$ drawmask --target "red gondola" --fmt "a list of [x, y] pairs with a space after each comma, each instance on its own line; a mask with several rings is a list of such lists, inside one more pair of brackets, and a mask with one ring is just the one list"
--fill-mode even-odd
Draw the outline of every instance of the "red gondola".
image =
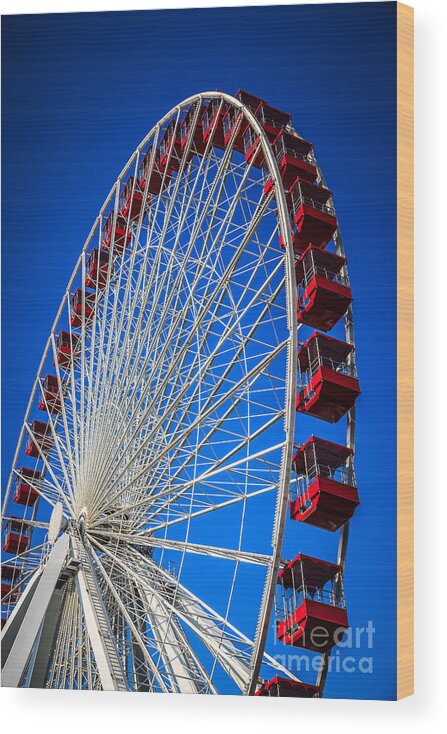
[[37, 458], [40, 456], [39, 449], [44, 454], [48, 454], [52, 448], [53, 442], [50, 425], [42, 421], [34, 420], [30, 426], [33, 437], [30, 437], [26, 446], [25, 452], [27, 456], [31, 456]]
[[223, 119], [228, 108], [225, 102], [217, 99], [212, 99], [206, 108], [201, 120], [203, 135], [203, 141], [206, 145], [212, 134], [212, 145], [223, 150], [225, 147], [223, 125]]
[[[4, 600], [7, 595], [11, 592], [12, 586], [2, 581], [1, 584], [1, 597], [2, 601]], [[10, 595], [8, 601], [13, 601], [13, 600]]]
[[84, 318], [86, 327], [92, 320], [94, 315], [95, 293], [84, 291], [80, 287], [71, 295], [71, 308], [70, 323], [73, 328], [81, 327]]
[[282, 587], [281, 619], [277, 622], [277, 638], [285, 644], [291, 645], [321, 653], [327, 652], [341, 640], [344, 631], [348, 626], [348, 622], [343, 589], [341, 566], [300, 554], [296, 558], [286, 564], [278, 574], [278, 582]]
[[229, 145], [234, 129], [239, 122], [239, 126], [233, 142], [233, 149], [240, 153], [244, 153], [244, 143], [243, 139], [244, 133], [248, 124], [242, 112], [233, 107], [229, 107], [222, 120], [224, 141], [225, 147]]
[[346, 263], [346, 259], [326, 250], [322, 250], [314, 246], [309, 246], [297, 262], [295, 267], [298, 290], [297, 313], [298, 321], [311, 327], [325, 331], [330, 331], [345, 313], [352, 300], [352, 292], [343, 270]]
[[261, 147], [259, 147], [259, 137], [253, 129], [249, 125], [245, 130], [243, 139], [245, 158], [247, 162], [258, 168], [262, 168], [265, 164], [265, 159], [263, 151]]
[[[311, 183], [315, 181], [317, 175], [316, 164], [313, 152], [313, 145], [303, 139], [297, 134], [282, 130], [277, 136], [273, 144], [274, 153], [278, 163], [281, 178], [285, 191], [289, 191], [298, 177]], [[273, 185], [272, 179], [268, 178], [264, 188], [264, 192], [267, 196]]]
[[183, 121], [182, 121], [180, 133], [181, 143], [181, 150], [183, 152], [188, 142], [190, 134], [196, 115], [198, 115], [196, 124], [194, 130], [190, 151], [190, 158], [194, 155], [203, 156], [206, 146], [203, 134], [203, 117], [207, 108], [206, 105], [201, 104], [198, 112], [196, 106], [192, 106], [187, 112]]
[[22, 553], [26, 550], [29, 544], [30, 534], [31, 530], [29, 525], [18, 518], [13, 517], [5, 525], [5, 540], [3, 546], [3, 551], [14, 555]]
[[299, 254], [303, 253], [310, 244], [323, 248], [330, 242], [338, 226], [335, 211], [330, 201], [333, 193], [324, 187], [313, 185], [299, 177], [293, 184], [287, 197], [292, 229], [292, 240], [295, 252]]
[[112, 243], [113, 245], [113, 255], [122, 255], [125, 247], [131, 240], [132, 234], [127, 225], [127, 221], [124, 217], [117, 215], [115, 224], [114, 213], [112, 210], [109, 214], [103, 225], [102, 232], [102, 247], [105, 249], [112, 249]]
[[354, 347], [350, 344], [319, 333], [315, 331], [300, 349], [298, 353], [298, 367], [306, 384], [297, 395], [296, 404], [297, 411], [316, 417], [331, 423], [337, 422], [354, 404], [360, 392], [360, 388], [353, 357]]
[[40, 480], [41, 476], [41, 472], [37, 470], [33, 470], [26, 467], [19, 468], [19, 475], [17, 476], [15, 481], [16, 485], [14, 496], [14, 502], [18, 504], [29, 506], [33, 506], [37, 500], [39, 495], [35, 488], [31, 486], [31, 482]]
[[14, 602], [17, 597], [17, 591], [15, 591], [11, 594], [12, 589], [17, 585], [22, 571], [16, 566], [2, 564], [1, 569], [1, 596], [2, 602], [8, 595], [7, 603]]
[[[124, 220], [129, 219], [133, 221], [139, 218], [143, 205], [143, 195], [136, 184], [134, 186], [134, 177], [131, 175], [124, 185], [120, 195], [118, 209], [119, 207], [119, 214]], [[150, 205], [149, 197], [146, 202], [146, 206]]]
[[[94, 248], [88, 258], [86, 265], [86, 270], [85, 287], [96, 289], [103, 290], [107, 284], [108, 275], [109, 269], [110, 251], [102, 249]], [[113, 272], [113, 264], [112, 266], [111, 272]]]
[[318, 686], [312, 685], [282, 677], [277, 676], [272, 679], [263, 683], [254, 695], [257, 696], [305, 698], [318, 698], [320, 691]]
[[301, 446], [292, 459], [293, 468], [298, 475], [295, 490], [292, 485], [290, 508], [290, 515], [292, 519], [334, 532], [351, 518], [359, 503], [352, 460], [353, 449], [312, 436]]
[[161, 139], [159, 147], [160, 163], [162, 167], [170, 166], [168, 168], [179, 171], [182, 153], [182, 147], [180, 133], [180, 123], [174, 120], [171, 120], [164, 133]]
[[260, 100], [260, 104], [255, 112], [255, 116], [259, 120], [267, 135], [272, 144], [277, 137], [280, 130], [285, 130], [290, 123], [292, 118], [290, 114], [273, 107], [263, 100]]
[[55, 413], [59, 413], [61, 410], [61, 399], [57, 377], [49, 374], [44, 377], [42, 388], [42, 393], [38, 405], [39, 410]]
[[[224, 142], [226, 147], [231, 138], [234, 128], [240, 119], [240, 122], [233, 146], [235, 150], [241, 153], [245, 153], [244, 142], [244, 135], [249, 123], [241, 111], [233, 107], [229, 107], [225, 114], [223, 120]], [[258, 97], [239, 89], [234, 96], [255, 114], [260, 104], [266, 104]]]
[[[255, 116], [261, 124], [265, 131], [270, 142], [273, 144], [281, 131], [284, 131], [291, 120], [291, 115], [273, 107], [263, 100], [259, 99], [259, 104], [257, 108], [254, 112]], [[247, 163], [252, 161], [253, 165], [260, 168], [264, 165], [264, 155], [261, 149], [255, 155], [258, 145], [259, 137], [251, 126], [247, 126], [243, 135], [245, 156]]]
[[2, 564], [1, 569], [1, 578], [11, 584], [15, 586], [21, 574], [21, 569], [17, 566]]
[[[146, 185], [150, 194], [159, 195], [161, 191], [167, 187], [172, 176], [172, 166], [168, 170], [160, 161], [160, 151], [157, 149], [154, 154], [152, 145], [141, 159], [138, 171], [138, 186], [141, 192], [145, 191]], [[149, 168], [153, 157], [153, 162], [152, 169]], [[149, 175], [149, 183], [147, 181]]]
[[[57, 363], [64, 369], [70, 366], [71, 362], [75, 363], [79, 357], [80, 352], [79, 347], [79, 336], [66, 331], [60, 331], [56, 338], [56, 345]], [[55, 365], [55, 360], [53, 360], [53, 365]]]

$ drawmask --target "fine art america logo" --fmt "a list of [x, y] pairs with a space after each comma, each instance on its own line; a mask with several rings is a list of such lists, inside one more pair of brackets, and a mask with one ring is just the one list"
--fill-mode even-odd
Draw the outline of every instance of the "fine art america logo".
[[[358, 627], [346, 629], [340, 628], [335, 631], [333, 638], [336, 646], [328, 659], [328, 671], [336, 673], [356, 673], [369, 674], [373, 673], [373, 657], [372, 652], [374, 641], [375, 629], [370, 619], [365, 627]], [[323, 652], [310, 654], [303, 650], [299, 652], [287, 652], [273, 656], [276, 661], [295, 674], [312, 671], [319, 672], [323, 667], [325, 656]], [[328, 641], [328, 632], [326, 628], [320, 627], [314, 627], [309, 634], [309, 640], [312, 645], [313, 649], [325, 648]], [[279, 644], [275, 633], [274, 638], [274, 645]], [[370, 651], [368, 655], [360, 654], [366, 650]]]

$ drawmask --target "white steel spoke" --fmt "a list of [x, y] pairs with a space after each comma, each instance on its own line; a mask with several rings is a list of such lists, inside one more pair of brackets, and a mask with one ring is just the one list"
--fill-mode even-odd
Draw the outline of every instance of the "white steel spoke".
[[[148, 558], [135, 551], [131, 552], [129, 548], [122, 553], [124, 559], [109, 551], [97, 541], [93, 540], [93, 544], [138, 582], [145, 592], [155, 597], [188, 627], [191, 632], [210, 650], [218, 662], [243, 692], [246, 690], [250, 679], [250, 661], [253, 645], [252, 641], [213, 609], [177, 582], [165, 571], [156, 565]], [[264, 662], [278, 671], [286, 670], [275, 660], [266, 654]], [[288, 673], [292, 679], [299, 680]]]

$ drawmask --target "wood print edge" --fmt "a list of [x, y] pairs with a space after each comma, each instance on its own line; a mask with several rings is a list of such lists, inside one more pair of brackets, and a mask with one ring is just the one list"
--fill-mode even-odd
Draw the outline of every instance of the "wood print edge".
[[413, 260], [414, 236], [413, 232], [414, 192], [413, 152], [414, 108], [413, 96], [414, 80], [414, 9], [397, 2], [397, 342], [397, 580], [397, 699], [403, 698], [414, 693], [414, 473], [413, 469], [414, 455], [413, 361], [414, 357], [413, 294]]

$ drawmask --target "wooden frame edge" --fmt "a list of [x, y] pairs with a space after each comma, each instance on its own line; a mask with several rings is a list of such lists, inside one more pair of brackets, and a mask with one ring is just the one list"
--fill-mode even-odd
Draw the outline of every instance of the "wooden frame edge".
[[413, 155], [414, 135], [414, 9], [398, 2], [397, 7], [397, 700], [414, 693], [414, 499], [413, 494], [414, 472], [413, 468], [414, 458], [414, 327], [413, 320], [414, 298], [414, 253], [414, 191], [414, 159]]

